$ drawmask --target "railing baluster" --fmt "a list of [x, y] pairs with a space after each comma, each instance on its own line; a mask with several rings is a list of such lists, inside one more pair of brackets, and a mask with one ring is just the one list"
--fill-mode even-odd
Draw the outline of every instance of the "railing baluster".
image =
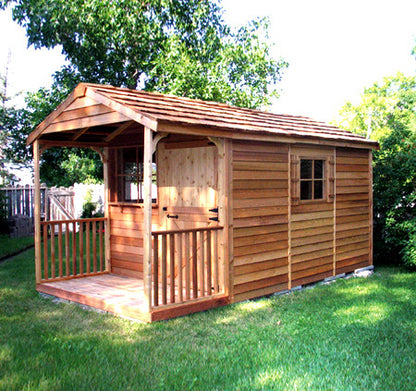
[[93, 262], [93, 271], [94, 273], [97, 272], [97, 240], [96, 223], [94, 220], [92, 223], [92, 238], [93, 252], [93, 256], [92, 260]]
[[190, 237], [188, 232], [186, 232], [184, 237], [185, 243], [185, 280], [186, 290], [185, 292], [186, 296], [186, 300], [190, 300], [190, 246], [189, 241]]
[[170, 233], [169, 238], [170, 259], [170, 302], [173, 303], [175, 302], [175, 235]]
[[44, 260], [44, 279], [47, 280], [48, 278], [48, 226], [46, 223], [43, 227], [43, 236]]
[[197, 232], [195, 231], [191, 233], [192, 237], [192, 270], [193, 294], [193, 298], [197, 298], [198, 296], [198, 280], [197, 259]]
[[158, 306], [159, 304], [159, 277], [158, 279], [159, 273], [159, 258], [158, 249], [159, 245], [158, 240], [158, 235], [154, 235], [153, 246], [153, 286], [154, 306]]
[[70, 261], [70, 253], [69, 234], [69, 225], [70, 224], [66, 223], [65, 230], [65, 257], [66, 262], [65, 275], [68, 276], [70, 275], [69, 263]]
[[182, 241], [183, 237], [182, 233], [177, 234], [177, 239], [178, 247], [177, 245], [178, 263], [178, 301], [181, 302], [183, 301], [183, 272], [182, 261], [183, 257], [182, 250]]
[[79, 272], [80, 275], [84, 274], [84, 253], [83, 226], [83, 222], [80, 222], [79, 227]]
[[56, 274], [55, 273], [55, 224], [52, 223], [50, 226], [50, 239], [51, 259], [51, 278], [55, 278]]
[[166, 268], [167, 256], [167, 252], [166, 235], [162, 235], [162, 252], [161, 267], [162, 287], [162, 304], [166, 304], [167, 302], [167, 277]]
[[86, 241], [85, 245], [86, 249], [86, 271], [85, 271], [87, 274], [91, 272], [91, 252], [90, 250], [91, 246], [90, 235], [90, 231], [91, 227], [89, 221], [86, 221]]
[[217, 230], [214, 234], [214, 244], [213, 242], [214, 253], [213, 257], [214, 263], [214, 293], [218, 293], [220, 290], [220, 272], [219, 267], [218, 246], [218, 240], [219, 234]]
[[104, 223], [103, 221], [99, 221], [99, 248], [100, 266], [100, 271], [102, 271], [104, 270], [103, 249], [103, 237]]
[[204, 232], [200, 230], [199, 234], [200, 242], [200, 251], [199, 270], [200, 290], [200, 296], [205, 296], [205, 249], [204, 236]]
[[77, 275], [77, 252], [76, 247], [77, 249], [76, 242], [76, 224], [77, 223], [73, 222], [72, 227], [73, 227], [72, 234], [72, 270], [73, 268], [72, 273], [74, 276]]
[[63, 250], [62, 231], [62, 224], [59, 224], [58, 227], [58, 269], [59, 277], [62, 277], [63, 275]]
[[206, 234], [207, 237], [206, 242], [207, 255], [206, 259], [207, 275], [207, 295], [211, 295], [212, 293], [212, 276], [211, 278], [212, 272], [211, 267], [212, 262], [211, 257], [211, 231], [207, 231]]

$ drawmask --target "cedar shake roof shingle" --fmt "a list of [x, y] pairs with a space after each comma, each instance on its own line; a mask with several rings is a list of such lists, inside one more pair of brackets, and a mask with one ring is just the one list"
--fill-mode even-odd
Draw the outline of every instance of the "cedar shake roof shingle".
[[80, 83], [74, 91], [51, 115], [46, 118], [28, 138], [28, 144], [41, 137], [44, 133], [50, 135], [54, 132], [51, 128], [48, 132], [48, 126], [64, 120], [61, 115], [66, 111], [71, 110], [71, 104], [80, 98], [86, 96], [100, 104], [119, 112], [125, 116], [125, 120], [133, 120], [151, 128], [156, 131], [159, 124], [164, 123], [176, 124], [195, 127], [214, 128], [239, 133], [250, 134], [277, 135], [285, 137], [306, 138], [314, 138], [360, 144], [369, 148], [377, 148], [378, 144], [361, 136], [306, 117], [272, 113], [256, 110], [236, 107], [225, 104], [179, 97], [157, 93], [126, 89], [103, 85]]

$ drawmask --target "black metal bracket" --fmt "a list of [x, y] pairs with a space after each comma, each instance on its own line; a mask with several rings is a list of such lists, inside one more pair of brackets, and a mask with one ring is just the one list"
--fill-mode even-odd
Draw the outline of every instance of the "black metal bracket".
[[209, 212], [218, 213], [218, 206], [217, 208], [209, 209]]
[[173, 215], [167, 214], [167, 218], [173, 218], [178, 219], [178, 215]]
[[217, 221], [218, 222], [219, 221], [218, 217], [212, 217], [208, 219], [212, 221]]

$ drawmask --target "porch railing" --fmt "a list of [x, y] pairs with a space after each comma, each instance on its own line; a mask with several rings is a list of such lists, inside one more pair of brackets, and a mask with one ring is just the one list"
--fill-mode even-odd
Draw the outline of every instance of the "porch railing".
[[182, 303], [196, 299], [208, 297], [223, 292], [223, 274], [219, 262], [219, 233], [222, 227], [208, 227], [203, 228], [163, 231], [152, 231], [153, 244], [152, 265], [152, 301], [154, 307], [177, 303]]
[[41, 233], [42, 241], [41, 264], [37, 266], [41, 268], [41, 282], [52, 281], [63, 279], [100, 274], [105, 272], [105, 240], [106, 218], [92, 218], [90, 219], [85, 219], [54, 221], [45, 221], [41, 222]]

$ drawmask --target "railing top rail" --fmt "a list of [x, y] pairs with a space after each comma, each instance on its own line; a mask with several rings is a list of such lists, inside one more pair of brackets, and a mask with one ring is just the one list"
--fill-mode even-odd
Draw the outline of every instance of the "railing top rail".
[[219, 230], [223, 229], [223, 226], [214, 226], [212, 227], [196, 228], [177, 230], [170, 230], [156, 231], [152, 231], [152, 235], [162, 235], [171, 234], [188, 233], [206, 231], [210, 231]]
[[58, 224], [62, 223], [63, 224], [68, 223], [72, 223], [89, 222], [106, 221], [107, 219], [107, 217], [101, 217], [97, 218], [89, 218], [83, 219], [63, 220], [55, 220], [45, 221], [41, 221], [41, 225], [54, 224]]

